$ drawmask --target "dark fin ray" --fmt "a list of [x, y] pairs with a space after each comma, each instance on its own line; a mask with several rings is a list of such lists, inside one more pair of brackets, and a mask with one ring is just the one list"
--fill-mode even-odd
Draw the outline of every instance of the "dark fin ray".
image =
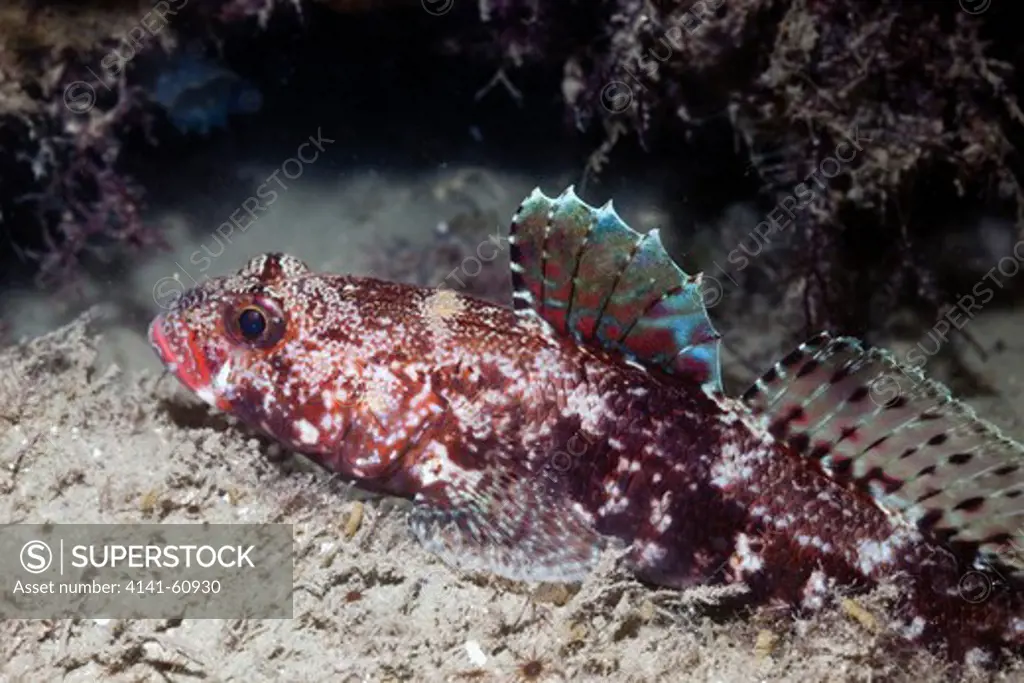
[[518, 311], [538, 311], [544, 299], [543, 283], [544, 277], [544, 267], [543, 252], [548, 230], [548, 221], [553, 201], [538, 191], [534, 191], [519, 208], [513, 218], [509, 234], [513, 301], [514, 308]]
[[666, 252], [657, 230], [645, 235], [632, 230], [616, 213], [611, 202], [598, 209], [578, 199], [572, 187], [553, 200], [536, 189], [517, 211], [511, 226], [513, 295], [516, 309], [536, 313], [562, 334], [570, 334], [579, 341], [622, 354], [637, 363], [696, 381], [715, 391], [721, 391], [719, 351], [720, 337], [710, 322], [702, 297], [702, 275], [690, 276], [680, 269]]
[[579, 339], [576, 324], [570, 329], [570, 319], [579, 316], [579, 311], [573, 311], [574, 297], [584, 293], [575, 291], [575, 285], [583, 268], [584, 249], [592, 232], [596, 218], [584, 203], [572, 201], [564, 194], [556, 199], [549, 215], [548, 230], [543, 251], [544, 265], [543, 302], [542, 315], [560, 334], [573, 334]]
[[865, 350], [857, 340], [821, 334], [781, 360], [744, 394], [743, 399], [755, 413], [765, 417], [770, 431], [805, 456], [818, 460], [825, 472], [840, 480], [847, 480], [870, 494], [880, 507], [890, 513], [899, 514], [952, 543], [977, 548], [981, 560], [1003, 566], [1019, 578], [1024, 578], [1024, 538], [1020, 535], [1024, 519], [1024, 485], [1024, 446], [1003, 436], [997, 427], [977, 417], [970, 407], [952, 397], [944, 385], [926, 378], [918, 369], [899, 365], [889, 353], [878, 349]]

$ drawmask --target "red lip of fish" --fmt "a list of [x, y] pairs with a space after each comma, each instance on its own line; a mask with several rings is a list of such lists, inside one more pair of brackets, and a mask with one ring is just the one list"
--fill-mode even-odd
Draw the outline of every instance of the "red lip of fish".
[[[1024, 653], [1024, 558], [1014, 545], [1024, 513], [1024, 449], [913, 368], [900, 367], [885, 352], [823, 333], [788, 354], [739, 398], [726, 397], [721, 386], [718, 336], [705, 310], [702, 275], [687, 275], [668, 257], [655, 230], [643, 236], [628, 227], [609, 204], [596, 209], [569, 190], [552, 199], [536, 189], [515, 212], [510, 233], [512, 309], [446, 291], [310, 271], [301, 261], [282, 254], [259, 255], [236, 275], [205, 281], [150, 326], [150, 340], [164, 364], [198, 396], [369, 489], [414, 500], [411, 528], [422, 543], [452, 566], [521, 580], [578, 581], [588, 574], [609, 542], [627, 545], [626, 564], [647, 582], [679, 588], [699, 583], [740, 585], [751, 605], [782, 604], [798, 615], [835, 603], [838, 590], [863, 591], [889, 581], [899, 589], [887, 621], [893, 634], [961, 661], [990, 662], [1006, 652]], [[966, 575], [990, 581], [984, 599], [963, 588]]]
[[161, 361], [186, 387], [195, 392], [201, 391], [210, 386], [210, 373], [190, 334], [182, 343], [176, 339], [172, 340], [173, 334], [169, 336], [166, 331], [171, 329], [167, 320], [162, 316], [157, 316], [151, 323], [148, 330], [148, 338], [151, 345], [156, 351]]

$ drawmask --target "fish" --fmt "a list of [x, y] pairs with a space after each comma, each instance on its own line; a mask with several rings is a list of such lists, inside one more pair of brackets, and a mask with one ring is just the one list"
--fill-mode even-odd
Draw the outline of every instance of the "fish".
[[518, 581], [575, 582], [585, 579], [608, 549], [644, 583], [680, 589], [698, 585], [735, 587], [746, 604], [810, 614], [886, 583], [897, 596], [882, 621], [895, 640], [982, 667], [1020, 653], [1024, 644], [1024, 567], [1019, 526], [1024, 510], [1023, 448], [915, 368], [901, 366], [892, 355], [849, 337], [820, 333], [781, 359], [740, 396], [727, 396], [721, 384], [720, 337], [708, 314], [709, 279], [684, 272], [666, 252], [657, 229], [642, 234], [627, 226], [610, 202], [598, 208], [585, 203], [571, 187], [553, 198], [535, 189], [516, 211], [508, 234], [488, 236], [495, 248], [509, 250], [512, 290], [510, 305], [496, 305], [447, 288], [422, 287], [351, 275], [316, 273], [300, 260], [282, 253], [259, 254], [233, 275], [209, 279], [191, 289], [149, 324], [149, 340], [166, 369], [202, 400], [370, 491], [412, 500], [409, 527], [422, 545], [458, 571], [485, 572]]

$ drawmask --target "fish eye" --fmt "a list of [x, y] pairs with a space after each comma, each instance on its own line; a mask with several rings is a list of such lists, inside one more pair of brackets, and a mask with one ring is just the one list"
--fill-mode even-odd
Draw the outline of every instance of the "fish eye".
[[224, 324], [230, 337], [237, 343], [254, 348], [269, 348], [275, 346], [285, 334], [285, 317], [274, 303], [260, 299], [250, 300], [228, 307], [224, 314]]
[[244, 308], [238, 317], [238, 326], [242, 336], [249, 341], [258, 341], [267, 328], [267, 321], [266, 317], [262, 311], [254, 307]]

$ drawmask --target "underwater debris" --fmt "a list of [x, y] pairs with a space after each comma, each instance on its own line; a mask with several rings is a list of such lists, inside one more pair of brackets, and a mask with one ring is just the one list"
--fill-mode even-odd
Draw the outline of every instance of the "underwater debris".
[[884, 326], [886, 313], [901, 305], [925, 309], [927, 319], [954, 293], [924, 255], [930, 242], [950, 228], [948, 217], [984, 207], [999, 219], [1016, 221], [1018, 235], [1024, 236], [1024, 180], [1014, 168], [1024, 134], [1024, 118], [1019, 105], [1021, 78], [1014, 70], [1015, 38], [1000, 27], [1012, 21], [1008, 8], [986, 5], [986, 12], [967, 13], [959, 3], [864, 3], [853, 0], [825, 0], [814, 3], [771, 0], [670, 0], [654, 3], [625, 0], [587, 4], [523, 0], [484, 0], [479, 7], [500, 60], [523, 68], [557, 64], [564, 70], [563, 96], [572, 121], [580, 128], [629, 133], [651, 148], [651, 142], [671, 137], [697, 140], [723, 122], [733, 130], [749, 169], [760, 178], [768, 207], [818, 169], [842, 138], [857, 130], [873, 139], [868, 150], [826, 183], [818, 198], [776, 236], [777, 257], [770, 264], [784, 283], [774, 291], [799, 291], [800, 303], [793, 310], [803, 318], [793, 337], [825, 328], [863, 334]]
[[343, 530], [343, 534], [346, 540], [351, 540], [359, 530], [363, 521], [364, 505], [361, 501], [354, 501], [344, 524]]
[[258, 88], [244, 80], [226, 67], [196, 53], [193, 48], [174, 55], [160, 71], [148, 97], [163, 108], [172, 124], [183, 134], [195, 133], [206, 136], [215, 128], [227, 129], [229, 116], [236, 114], [253, 114], [262, 107], [262, 95]]
[[143, 189], [118, 166], [124, 141], [133, 131], [152, 139], [151, 119], [145, 105], [150, 102], [165, 111], [170, 122], [180, 133], [204, 135], [227, 125], [229, 115], [257, 112], [263, 102], [260, 91], [219, 63], [192, 50], [160, 54], [161, 49], [172, 49], [178, 40], [177, 31], [187, 26], [211, 29], [219, 3], [160, 3], [168, 7], [141, 11], [137, 4], [87, 3], [74, 7], [41, 7], [34, 3], [15, 3], [0, 9], [0, 33], [19, 37], [0, 46], [0, 177], [6, 194], [0, 195], [0, 226], [13, 253], [41, 287], [75, 286], [86, 259], [100, 264], [165, 243], [156, 227], [141, 223]]
[[765, 629], [758, 630], [754, 647], [755, 656], [759, 659], [764, 659], [772, 655], [778, 645], [781, 638], [778, 634], [773, 631]]
[[[821, 185], [816, 198], [773, 235], [772, 252], [735, 278], [744, 296], [754, 283], [747, 279], [770, 272], [778, 292], [787, 292], [785, 306], [802, 319], [792, 336], [822, 327], [853, 333], [877, 331], [892, 308], [907, 305], [924, 309], [924, 319], [932, 318], [953, 287], [924, 247], [954, 227], [936, 220], [983, 207], [997, 219], [1024, 227], [1024, 194], [1014, 165], [1024, 126], [1018, 100], [1021, 81], [1014, 68], [1015, 47], [1000, 27], [1009, 10], [996, 6], [981, 14], [967, 14], [955, 3], [860, 3], [853, 0], [825, 0], [813, 3], [773, 0], [667, 0], [656, 2], [563, 3], [550, 0], [485, 0], [456, 6], [435, 22], [444, 55], [462, 54], [515, 82], [529, 104], [562, 97], [566, 126], [604, 136], [616, 146], [596, 144], [596, 167], [610, 151], [608, 168], [635, 137], [656, 154], [664, 139], [706, 140], [712, 127], [728, 128], [739, 144], [711, 150], [717, 157], [736, 157], [760, 183], [769, 206], [821, 168], [842, 136], [857, 129], [873, 140], [853, 162]], [[19, 38], [0, 48], [0, 106], [37, 112], [36, 128], [58, 127], [52, 106], [64, 86], [80, 77], [83, 64], [96, 64], [104, 46], [121, 39], [139, 18], [132, 3], [83, 3], [81, 11], [32, 4], [34, 11], [0, 10], [0, 23], [16, 21]], [[417, 0], [304, 2], [299, 0], [213, 0], [186, 5], [161, 34], [161, 43], [229, 35], [234, 47], [281, 19], [309, 27], [308, 16], [343, 16], [346, 21], [387, 10], [389, 21], [422, 21], [425, 10]], [[182, 59], [178, 71], [166, 73], [149, 94], [181, 132], [205, 135], [225, 126], [231, 115], [256, 111], [262, 99], [256, 86], [221, 70], [215, 59], [202, 64]], [[396, 54], [396, 59], [423, 60], [423, 55]], [[680, 194], [699, 194], [699, 189], [680, 186]], [[537, 93], [537, 74], [547, 90]], [[259, 83], [269, 98], [270, 85]]]
[[272, 17], [279, 8], [286, 5], [291, 7], [298, 16], [302, 17], [302, 0], [227, 0], [222, 2], [216, 12], [216, 16], [221, 21], [227, 23], [255, 17], [258, 21], [260, 27], [266, 29]]
[[116, 105], [105, 112], [93, 109], [81, 116], [60, 105], [56, 111], [57, 129], [46, 118], [34, 117], [26, 119], [26, 133], [36, 144], [31, 157], [24, 148], [15, 157], [29, 162], [40, 189], [15, 198], [15, 203], [31, 205], [42, 230], [43, 249], [23, 248], [20, 254], [38, 263], [37, 284], [47, 287], [71, 284], [83, 258], [87, 256], [102, 262], [109, 258], [109, 245], [132, 250], [163, 244], [160, 234], [142, 222], [140, 216], [142, 192], [139, 186], [115, 168], [121, 145], [115, 127], [138, 109], [138, 101], [133, 91], [121, 88]]
[[565, 673], [556, 668], [548, 657], [540, 655], [535, 648], [527, 655], [516, 654], [515, 680], [527, 683], [543, 680], [567, 680]]
[[873, 614], [872, 614], [858, 602], [850, 598], [844, 597], [840, 600], [840, 605], [842, 609], [848, 616], [870, 632], [878, 632], [880, 629], [878, 621]]

